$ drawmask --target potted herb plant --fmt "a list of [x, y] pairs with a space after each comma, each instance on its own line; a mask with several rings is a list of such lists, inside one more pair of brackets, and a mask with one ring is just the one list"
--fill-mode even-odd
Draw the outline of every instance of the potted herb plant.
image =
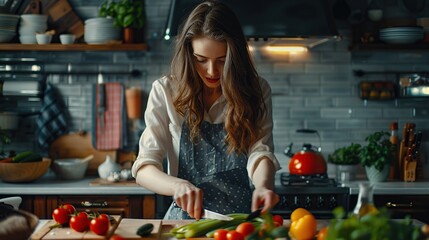
[[332, 153], [328, 155], [328, 161], [333, 164], [337, 166], [337, 180], [341, 182], [346, 182], [354, 179], [357, 171], [357, 167], [360, 162], [359, 153], [360, 153], [361, 145], [356, 143], [352, 143], [348, 146], [341, 147], [337, 149]]
[[109, 0], [105, 0], [102, 4], [99, 10], [99, 17], [110, 17], [114, 19], [115, 26], [123, 28], [123, 42], [128, 43], [143, 42], [143, 28], [145, 24], [145, 8], [143, 0], [121, 0], [117, 2]]
[[367, 176], [370, 182], [381, 182], [386, 180], [388, 176], [390, 167], [393, 157], [393, 146], [389, 139], [389, 133], [384, 131], [379, 131], [371, 134], [364, 139], [368, 144], [362, 147], [359, 155], [361, 163], [365, 168]]

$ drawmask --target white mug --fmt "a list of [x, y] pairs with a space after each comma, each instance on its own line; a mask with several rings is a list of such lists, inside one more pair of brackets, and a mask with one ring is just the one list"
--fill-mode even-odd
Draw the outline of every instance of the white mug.
[[75, 38], [76, 38], [74, 34], [61, 34], [60, 37], [60, 42], [63, 44], [73, 44], [75, 40]]

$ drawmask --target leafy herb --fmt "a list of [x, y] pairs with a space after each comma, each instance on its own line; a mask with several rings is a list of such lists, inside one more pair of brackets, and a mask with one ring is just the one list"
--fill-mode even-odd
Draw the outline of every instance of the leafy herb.
[[360, 163], [359, 153], [361, 148], [361, 145], [356, 143], [351, 143], [351, 145], [342, 147], [335, 150], [332, 154], [328, 155], [328, 161], [334, 164], [340, 164], [349, 165], [356, 164]]
[[327, 240], [336, 239], [350, 240], [355, 239], [375, 240], [384, 239], [407, 240], [417, 240], [422, 238], [419, 227], [414, 225], [408, 215], [405, 219], [397, 220], [390, 219], [390, 212], [385, 208], [381, 208], [379, 212], [365, 215], [360, 218], [350, 213], [347, 218], [344, 218], [346, 214], [343, 208], [339, 207], [333, 210], [335, 218], [331, 220], [328, 229]]
[[114, 22], [115, 26], [121, 27], [125, 27], [142, 28], [145, 23], [145, 10], [144, 1], [138, 0], [121, 0], [120, 2], [116, 2], [107, 0], [105, 0], [102, 4], [99, 11], [99, 17], [110, 17], [114, 18]]
[[393, 156], [392, 152], [394, 147], [391, 143], [389, 139], [389, 133], [384, 131], [378, 131], [366, 137], [365, 141], [367, 142], [367, 145], [362, 147], [359, 155], [362, 165], [368, 167], [374, 166], [377, 170], [382, 171], [386, 165], [388, 166], [392, 160]]

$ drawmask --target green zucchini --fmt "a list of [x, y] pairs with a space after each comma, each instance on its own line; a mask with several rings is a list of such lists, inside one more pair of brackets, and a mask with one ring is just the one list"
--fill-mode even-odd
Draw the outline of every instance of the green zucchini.
[[20, 162], [25, 158], [31, 155], [32, 153], [32, 151], [25, 151], [23, 152], [22, 152], [13, 157], [13, 162], [18, 163], [16, 162]]
[[20, 163], [31, 162], [35, 162], [42, 161], [43, 157], [39, 154], [35, 153], [33, 153], [28, 156], [20, 160]]
[[136, 234], [142, 237], [144, 237], [150, 235], [153, 229], [154, 229], [154, 225], [151, 223], [147, 223], [145, 224], [144, 224], [138, 228]]

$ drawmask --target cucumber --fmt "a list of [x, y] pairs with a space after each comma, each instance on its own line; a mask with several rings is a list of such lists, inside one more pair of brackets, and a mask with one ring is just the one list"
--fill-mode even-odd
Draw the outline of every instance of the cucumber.
[[35, 162], [42, 161], [43, 157], [39, 154], [35, 153], [33, 153], [28, 156], [22, 159], [21, 159], [20, 163], [31, 162]]
[[22, 152], [18, 154], [15, 157], [14, 156], [12, 161], [15, 162], [21, 162], [21, 160], [31, 155], [32, 153], [32, 151], [24, 151], [26, 152]]
[[144, 224], [138, 228], [136, 234], [142, 237], [150, 235], [153, 229], [154, 229], [154, 225], [151, 223], [148, 223]]

